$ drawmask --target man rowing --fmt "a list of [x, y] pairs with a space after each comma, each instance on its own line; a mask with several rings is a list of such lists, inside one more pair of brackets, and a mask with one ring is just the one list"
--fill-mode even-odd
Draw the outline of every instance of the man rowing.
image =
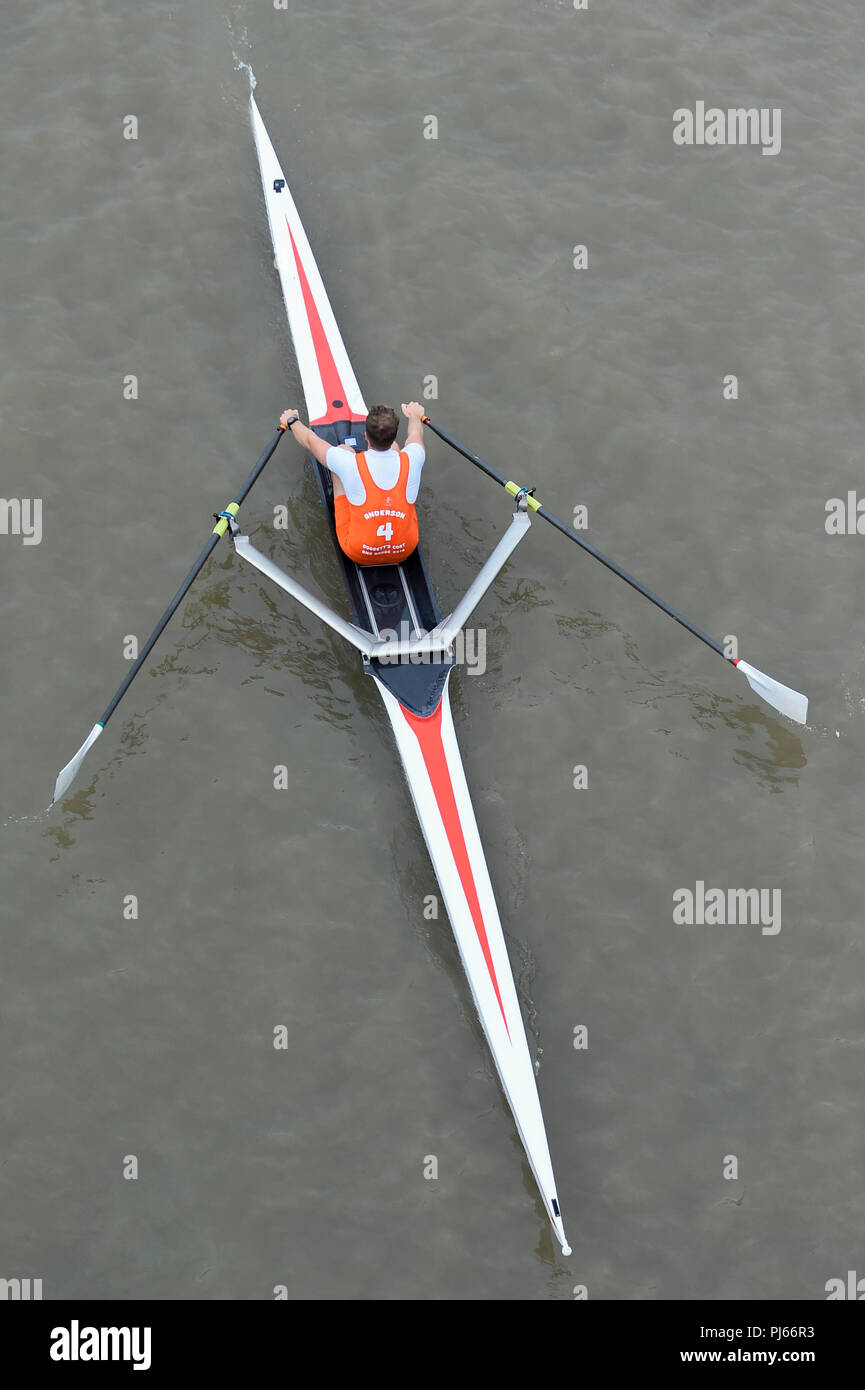
[[279, 422], [290, 431], [299, 444], [331, 472], [334, 492], [334, 516], [338, 540], [344, 553], [358, 565], [397, 564], [409, 557], [418, 544], [418, 524], [415, 506], [426, 452], [422, 444], [424, 408], [417, 401], [401, 405], [409, 425], [403, 449], [396, 447], [399, 419], [393, 408], [379, 405], [370, 410], [365, 423], [367, 449], [357, 453], [349, 444], [331, 446], [302, 423], [295, 409], [284, 411]]

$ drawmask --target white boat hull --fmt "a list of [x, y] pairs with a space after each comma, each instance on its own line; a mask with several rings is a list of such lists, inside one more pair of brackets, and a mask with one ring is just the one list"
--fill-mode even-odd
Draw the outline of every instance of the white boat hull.
[[[561, 1217], [533, 1067], [501, 925], [453, 726], [447, 687], [452, 666], [449, 657], [443, 652], [428, 665], [398, 661], [390, 666], [368, 654], [364, 668], [374, 677], [393, 729], [405, 773], [480, 1019], [506, 1096], [553, 1229], [565, 1253], [569, 1252]], [[331, 444], [362, 437], [367, 411], [300, 218], [256, 103], [251, 99], [252, 121], [273, 245], [311, 426]], [[339, 551], [333, 524], [332, 496], [326, 470], [316, 469], [351, 603], [354, 628], [343, 632], [356, 646], [358, 627], [378, 638], [389, 625], [388, 615], [400, 612], [412, 627], [432, 631], [442, 621], [419, 549], [401, 565], [360, 570]], [[519, 516], [456, 613], [460, 626], [524, 532], [528, 520]], [[322, 607], [267, 559], [243, 544], [239, 550], [339, 631], [346, 621], [321, 612]]]
[[552, 1226], [565, 1253], [569, 1253], [556, 1192], [556, 1188], [535, 1075], [502, 928], [455, 733], [447, 687], [435, 714], [422, 720], [405, 709], [379, 682], [380, 693], [389, 717], [413, 801], [475, 1003], [496, 1068]]

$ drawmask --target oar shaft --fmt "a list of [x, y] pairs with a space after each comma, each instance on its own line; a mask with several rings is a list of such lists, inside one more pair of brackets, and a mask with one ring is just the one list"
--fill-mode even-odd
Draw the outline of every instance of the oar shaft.
[[732, 658], [728, 656], [720, 644], [663, 600], [609, 557], [604, 554], [541, 505], [537, 513], [642, 595], [699, 639], [714, 651], [732, 663]]
[[87, 738], [72, 758], [61, 770], [56, 779], [52, 805], [59, 801], [73, 783], [89, 750], [100, 736], [107, 722], [147, 660], [157, 641], [221, 538], [229, 528], [230, 524], [275, 450], [286, 429], [281, 423], [275, 436], [257, 461], [234, 500], [218, 516], [209, 539], [147, 641], [143, 649], [110, 702], [100, 720], [92, 728]]
[[[529, 498], [531, 509], [585, 551], [598, 560], [610, 570], [718, 654], [733, 664], [733, 658], [728, 655], [720, 644], [663, 600], [615, 562], [582, 537], [571, 527], [550, 512], [533, 498]], [[446, 431], [434, 424], [428, 417], [424, 417], [424, 423], [447, 444], [513, 495], [520, 490], [514, 483], [464, 446]]]
[[436, 425], [428, 416], [423, 416], [423, 423], [427, 426], [439, 437], [458, 453], [472, 463], [488, 476], [505, 488], [508, 481], [504, 476], [477, 455], [468, 449], [447, 432]]
[[[99, 722], [104, 727], [144, 664], [162, 633], [228, 527], [228, 520], [222, 517], [217, 522], [210, 537], [151, 634], [140, 654], [112, 698]], [[281, 425], [271, 442], [259, 458], [233, 502], [225, 511], [236, 512], [249, 493], [283, 437], [285, 430]]]
[[[280, 424], [273, 438], [257, 461], [234, 500], [234, 504], [238, 507], [243, 503], [256, 482], [287, 431], [286, 427]], [[223, 535], [228, 526], [224, 526], [218, 534]]]
[[212, 535], [157, 624], [135, 662], [129, 670], [124, 680], [115, 693], [99, 721], [104, 727], [131, 684], [146, 662], [153, 648], [181, 602], [219, 541], [220, 535]]

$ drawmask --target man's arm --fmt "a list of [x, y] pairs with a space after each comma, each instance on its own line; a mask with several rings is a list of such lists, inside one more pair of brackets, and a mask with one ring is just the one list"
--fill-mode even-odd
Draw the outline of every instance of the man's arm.
[[297, 410], [292, 408], [283, 412], [279, 422], [287, 428], [289, 421], [293, 416], [297, 423], [292, 423], [288, 431], [300, 446], [310, 452], [319, 463], [326, 467], [326, 458], [328, 451], [332, 446], [299, 421]]
[[405, 444], [423, 444], [423, 429], [422, 420], [426, 412], [423, 406], [417, 402], [402, 403], [402, 411], [410, 423], [406, 437]]

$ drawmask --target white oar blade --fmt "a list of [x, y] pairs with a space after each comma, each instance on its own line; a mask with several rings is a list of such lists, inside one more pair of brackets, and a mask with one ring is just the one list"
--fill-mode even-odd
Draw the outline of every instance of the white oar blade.
[[61, 771], [57, 777], [51, 805], [59, 801], [73, 782], [87, 753], [103, 731], [103, 724], [97, 723], [93, 728], [87, 738], [73, 758]]
[[744, 675], [752, 689], [764, 700], [781, 713], [803, 725], [807, 723], [808, 702], [807, 697], [773, 679], [742, 660], [736, 661], [736, 669]]

